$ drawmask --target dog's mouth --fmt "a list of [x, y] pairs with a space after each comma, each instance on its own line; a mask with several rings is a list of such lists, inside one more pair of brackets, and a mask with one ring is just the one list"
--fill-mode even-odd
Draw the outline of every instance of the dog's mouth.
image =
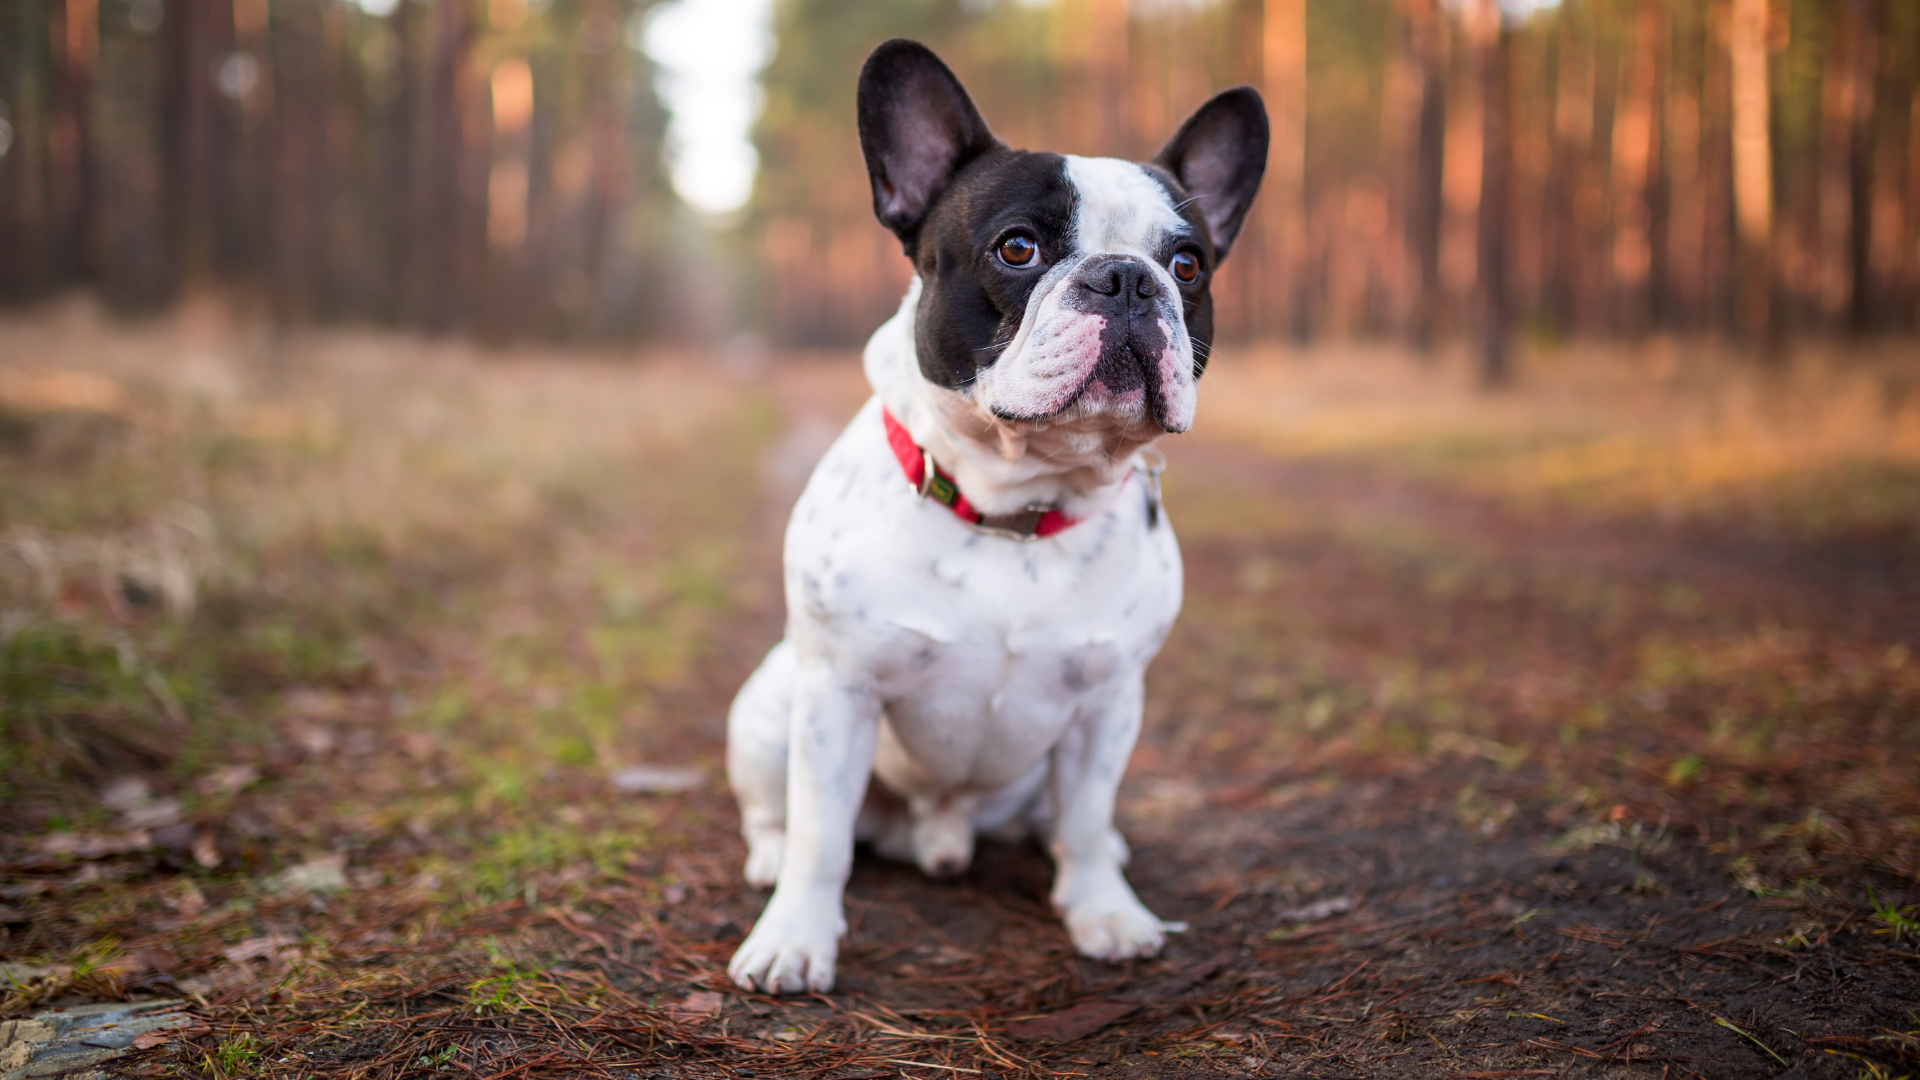
[[1173, 348], [1164, 330], [1165, 323], [1130, 318], [1123, 326], [1108, 325], [1102, 332], [1100, 357], [1080, 396], [1110, 403], [1115, 411], [1136, 411], [1143, 402], [1155, 425], [1163, 431], [1185, 430], [1186, 424], [1172, 420], [1168, 382], [1176, 376], [1166, 365]]
[[992, 411], [1000, 419], [1010, 421], [1057, 421], [1106, 417], [1124, 427], [1135, 427], [1149, 422], [1161, 433], [1184, 432], [1191, 422], [1173, 399], [1181, 388], [1168, 385], [1177, 376], [1171, 366], [1178, 363], [1190, 370], [1192, 361], [1179, 361], [1161, 325], [1132, 320], [1128, 324], [1102, 326], [1099, 335], [1096, 356], [1081, 355], [1070, 367], [1085, 369], [1085, 375], [1069, 390], [1037, 409], [1016, 409], [994, 404]]

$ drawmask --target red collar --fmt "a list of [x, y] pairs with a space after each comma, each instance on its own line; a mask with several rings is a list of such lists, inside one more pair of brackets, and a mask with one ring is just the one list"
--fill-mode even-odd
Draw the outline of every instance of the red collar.
[[917, 445], [911, 434], [883, 404], [882, 415], [890, 448], [916, 494], [945, 505], [964, 522], [980, 530], [1021, 540], [1030, 540], [1052, 536], [1082, 520], [1070, 517], [1055, 507], [1033, 506], [1014, 514], [988, 515], [978, 510], [961, 494], [955, 481], [934, 463], [929, 452]]

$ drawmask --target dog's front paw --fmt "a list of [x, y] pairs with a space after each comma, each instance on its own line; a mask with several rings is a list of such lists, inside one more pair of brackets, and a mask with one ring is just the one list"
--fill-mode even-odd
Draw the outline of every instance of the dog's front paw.
[[765, 914], [732, 958], [728, 970], [733, 981], [742, 988], [777, 994], [830, 991], [834, 983], [840, 921], [837, 917], [783, 916], [772, 913]]
[[1166, 931], [1186, 929], [1184, 924], [1166, 923], [1156, 917], [1135, 899], [1129, 896], [1118, 905], [1085, 905], [1067, 911], [1065, 922], [1076, 950], [1087, 957], [1105, 961], [1118, 961], [1156, 956], [1162, 948]]

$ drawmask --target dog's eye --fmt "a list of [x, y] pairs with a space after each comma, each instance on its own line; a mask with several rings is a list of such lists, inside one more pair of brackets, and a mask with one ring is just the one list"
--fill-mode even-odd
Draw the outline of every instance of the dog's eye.
[[1033, 265], [1038, 258], [1038, 245], [1032, 238], [1024, 235], [1016, 234], [1005, 239], [997, 249], [998, 256], [1002, 262], [1011, 267], [1022, 268]]
[[1170, 261], [1169, 268], [1174, 277], [1183, 284], [1190, 284], [1196, 281], [1200, 275], [1200, 264], [1198, 258], [1190, 252], [1183, 251], [1175, 254]]

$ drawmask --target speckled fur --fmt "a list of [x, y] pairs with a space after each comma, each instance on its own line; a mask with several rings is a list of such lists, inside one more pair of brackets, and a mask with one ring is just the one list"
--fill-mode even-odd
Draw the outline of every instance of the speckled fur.
[[[1176, 283], [1167, 266], [1174, 253], [1205, 268], [1227, 248], [1257, 184], [1267, 144], [1264, 112], [1251, 89], [1226, 90], [1195, 112], [1151, 165], [1011, 151], [993, 137], [951, 72], [921, 45], [895, 40], [877, 48], [860, 75], [859, 122], [879, 220], [898, 235], [918, 274], [899, 310], [868, 342], [864, 367], [876, 393], [824, 456], [796, 505], [785, 542], [786, 635], [741, 690], [729, 715], [728, 773], [742, 811], [749, 883], [775, 886], [765, 911], [728, 966], [739, 985], [779, 993], [829, 990], [845, 921], [841, 899], [857, 839], [941, 876], [967, 867], [977, 832], [1038, 833], [1057, 862], [1052, 899], [1080, 953], [1109, 961], [1155, 955], [1170, 928], [1141, 904], [1122, 874], [1128, 848], [1113, 827], [1114, 797], [1141, 725], [1144, 673], [1181, 607], [1182, 563], [1139, 454], [1164, 433], [1185, 430], [1194, 420], [1195, 346], [1211, 335], [1207, 276]], [[884, 405], [982, 512], [1007, 515], [1037, 504], [1056, 506], [1081, 523], [1032, 543], [981, 533], [911, 491], [885, 437]], [[1006, 261], [1002, 238], [1024, 233], [1037, 243], [1038, 260]]]
[[[1059, 868], [1052, 895], [1080, 952], [1108, 960], [1155, 954], [1166, 926], [1141, 905], [1121, 874], [1127, 849], [1112, 826], [1113, 798], [1140, 726], [1144, 671], [1171, 627], [1181, 602], [1181, 558], [1165, 516], [1150, 526], [1146, 477], [1133, 475], [1137, 451], [1158, 433], [1131, 411], [1087, 412], [1050, 422], [1005, 422], [970, 396], [922, 380], [912, 347], [917, 281], [896, 315], [869, 341], [864, 363], [876, 393], [826, 454], [796, 505], [785, 544], [788, 633], [742, 690], [729, 716], [729, 774], [742, 809], [750, 883], [777, 886], [765, 912], [729, 968], [736, 982], [782, 992], [829, 989], [844, 919], [841, 898], [856, 838], [939, 875], [965, 869], [976, 832], [1035, 827], [1046, 837]], [[886, 442], [879, 411], [883, 401], [982, 507], [999, 510], [1058, 500], [1084, 522], [1044, 541], [1022, 543], [969, 530], [943, 506], [915, 498]], [[1176, 371], [1192, 394], [1191, 358]], [[885, 789], [868, 797], [870, 775]]]

